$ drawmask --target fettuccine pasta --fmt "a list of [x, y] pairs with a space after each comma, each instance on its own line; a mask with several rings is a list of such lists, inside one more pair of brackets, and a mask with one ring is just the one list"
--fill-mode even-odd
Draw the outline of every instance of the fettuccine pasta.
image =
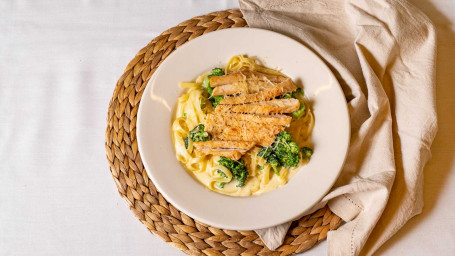
[[[187, 139], [187, 146], [185, 146], [185, 140], [191, 130], [199, 124], [205, 122], [208, 113], [212, 113], [214, 109], [208, 99], [206, 91], [202, 86], [203, 81], [210, 72], [201, 75], [193, 82], [184, 82], [180, 83], [180, 87], [186, 89], [185, 93], [179, 97], [175, 109], [175, 118], [172, 123], [171, 130], [177, 159], [193, 177], [206, 187], [211, 190], [224, 194], [232, 196], [243, 196], [258, 195], [282, 186], [286, 184], [308, 160], [302, 159], [297, 167], [289, 168], [281, 168], [278, 175], [274, 173], [270, 165], [261, 157], [258, 154], [262, 147], [257, 145], [242, 156], [249, 174], [244, 186], [240, 187], [236, 186], [231, 172], [225, 167], [218, 164], [220, 156], [206, 155], [202, 156], [195, 154], [192, 141]], [[306, 108], [305, 113], [300, 119], [292, 121], [289, 127], [286, 128], [299, 147], [310, 146], [310, 140], [311, 134], [314, 124], [314, 117], [311, 110], [309, 102], [305, 101]], [[251, 70], [274, 75], [284, 75], [280, 72], [260, 65], [253, 59], [245, 56], [240, 55], [232, 57], [224, 69], [225, 73], [229, 73], [240, 70]], [[221, 181], [225, 187], [218, 186]], [[220, 171], [225, 174], [223, 176]]]

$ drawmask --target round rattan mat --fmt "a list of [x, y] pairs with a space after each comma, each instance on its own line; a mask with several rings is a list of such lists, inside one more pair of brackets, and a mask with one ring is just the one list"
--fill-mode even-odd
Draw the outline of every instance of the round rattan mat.
[[137, 53], [135, 57], [127, 66], [124, 73], [117, 82], [108, 110], [106, 135], [106, 141], [105, 145], [111, 172], [120, 194], [127, 202], [131, 210], [148, 229], [152, 233], [161, 238], [166, 242], [190, 255], [288, 255], [302, 252], [312, 247], [319, 241], [325, 239], [329, 230], [337, 229], [342, 220], [325, 207], [312, 214], [305, 216], [292, 224], [281, 247], [274, 251], [269, 250], [254, 231], [240, 231], [219, 229], [202, 223], [189, 217], [166, 201], [148, 177], [141, 160], [138, 150], [136, 134], [136, 126], [138, 107], [144, 90], [151, 76], [164, 59], [177, 48], [186, 42], [199, 36], [214, 31], [234, 27], [246, 27], [247, 25], [240, 11], [236, 9], [211, 13], [206, 15], [193, 18], [165, 31]]

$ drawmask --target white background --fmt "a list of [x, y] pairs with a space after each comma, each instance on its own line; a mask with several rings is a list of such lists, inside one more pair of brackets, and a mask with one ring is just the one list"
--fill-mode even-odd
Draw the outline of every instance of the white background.
[[[130, 211], [119, 195], [109, 170], [104, 147], [107, 108], [116, 82], [129, 62], [139, 50], [162, 31], [192, 17], [213, 11], [239, 7], [237, 1], [184, 1], [180, 0], [163, 1], [0, 1], [0, 255], [184, 255], [151, 234]], [[438, 37], [437, 101], [439, 120], [439, 132], [432, 148], [433, 157], [425, 170], [425, 208], [422, 214], [414, 218], [379, 251], [378, 255], [455, 255], [455, 60], [455, 0], [414, 0], [415, 5], [430, 17], [437, 27]], [[326, 255], [325, 241], [303, 255]]]

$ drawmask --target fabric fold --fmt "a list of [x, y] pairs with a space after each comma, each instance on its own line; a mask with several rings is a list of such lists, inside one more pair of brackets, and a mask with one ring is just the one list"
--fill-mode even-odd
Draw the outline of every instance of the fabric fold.
[[[295, 39], [311, 49], [322, 58], [336, 76], [345, 94], [351, 118], [351, 138], [349, 152], [340, 176], [332, 189], [313, 209], [329, 204], [331, 210], [347, 222], [336, 230], [328, 233], [328, 255], [370, 255], [375, 251], [413, 216], [421, 212], [422, 202], [423, 168], [431, 156], [430, 147], [437, 130], [434, 88], [436, 37], [433, 26], [426, 16], [406, 1], [380, 0], [375, 1], [359, 0], [317, 0], [272, 0], [268, 1], [250, 0], [240, 0], [241, 10], [249, 26], [276, 31]], [[256, 231], [267, 246], [273, 250], [280, 246], [289, 227], [289, 223], [268, 229]]]

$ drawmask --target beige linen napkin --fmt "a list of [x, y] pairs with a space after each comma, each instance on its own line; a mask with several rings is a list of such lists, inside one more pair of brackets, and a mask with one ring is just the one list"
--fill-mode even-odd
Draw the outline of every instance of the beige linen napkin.
[[[294, 38], [314, 51], [327, 63], [341, 84], [347, 100], [351, 117], [351, 143], [346, 162], [341, 174], [334, 187], [313, 210], [328, 203], [330, 209], [347, 222], [337, 230], [328, 233], [328, 255], [371, 255], [412, 217], [421, 212], [423, 205], [422, 194], [423, 168], [430, 157], [430, 147], [437, 130], [434, 89], [435, 61], [435, 31], [430, 21], [417, 9], [405, 1], [381, 0], [272, 0], [268, 1], [254, 0], [240, 0], [240, 6], [249, 26], [276, 31]], [[256, 231], [270, 249], [276, 249], [282, 242], [290, 223], [275, 227]]]

